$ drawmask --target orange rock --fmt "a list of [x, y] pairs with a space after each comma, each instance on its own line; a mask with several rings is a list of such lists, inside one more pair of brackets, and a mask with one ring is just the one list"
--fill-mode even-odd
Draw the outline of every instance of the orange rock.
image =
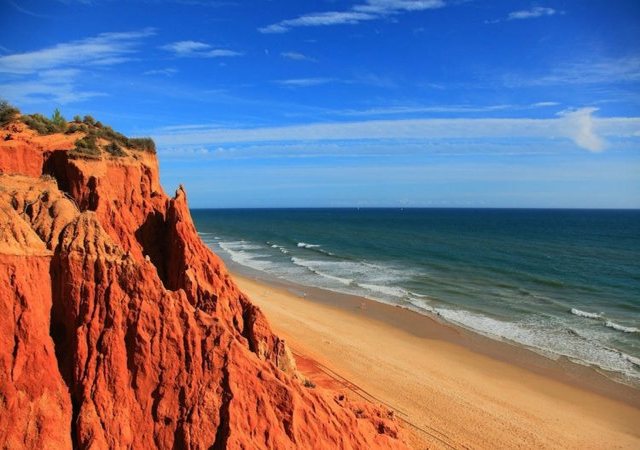
[[49, 319], [52, 302], [50, 286], [42, 284], [49, 278], [50, 256], [18, 255], [1, 254], [0, 259], [0, 333], [0, 442], [3, 448], [13, 449], [22, 448], [71, 448], [70, 424], [72, 407], [67, 388], [58, 371], [53, 341], [49, 334]]
[[2, 131], [12, 133], [12, 139], [0, 143], [0, 304], [5, 314], [0, 315], [0, 441], [3, 448], [230, 448], [234, 449], [365, 448], [406, 448], [394, 416], [374, 405], [353, 402], [334, 392], [320, 388], [305, 388], [285, 343], [272, 332], [264, 315], [236, 286], [219, 258], [198, 238], [182, 187], [170, 200], [160, 188], [156, 156], [127, 149], [128, 156], [79, 160], [68, 153], [75, 139], [64, 135], [38, 136], [17, 123]]

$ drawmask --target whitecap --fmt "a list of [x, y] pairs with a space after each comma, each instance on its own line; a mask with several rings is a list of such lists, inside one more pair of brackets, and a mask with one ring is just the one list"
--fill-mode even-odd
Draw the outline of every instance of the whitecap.
[[297, 245], [297, 247], [302, 248], [306, 248], [308, 249], [317, 248], [321, 246], [318, 244], [311, 244], [303, 242], [298, 242]]
[[639, 329], [635, 327], [629, 327], [617, 324], [611, 321], [606, 321], [605, 326], [606, 326], [613, 329], [627, 333], [636, 333], [640, 332], [640, 329]]
[[248, 242], [248, 241], [241, 240], [239, 241], [233, 241], [221, 242], [220, 245], [224, 244], [228, 248], [235, 250], [259, 250], [264, 248], [263, 246]]
[[575, 308], [571, 308], [570, 312], [575, 315], [581, 317], [592, 319], [599, 319], [603, 316], [599, 313], [593, 313], [580, 310]]
[[286, 255], [289, 254], [289, 251], [284, 247], [280, 245], [276, 244], [273, 244], [269, 247], [276, 249], [277, 249], [282, 253]]

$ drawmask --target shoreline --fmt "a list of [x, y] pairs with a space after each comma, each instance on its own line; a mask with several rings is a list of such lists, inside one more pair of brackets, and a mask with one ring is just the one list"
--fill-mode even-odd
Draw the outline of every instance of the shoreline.
[[[288, 280], [276, 278], [267, 273], [240, 264], [232, 260], [224, 260], [234, 278], [246, 279], [278, 289], [286, 290], [289, 294], [348, 311], [356, 311], [360, 314], [374, 318], [421, 338], [435, 338], [465, 347], [472, 351], [565, 382], [604, 395], [631, 405], [640, 409], [640, 385], [623, 381], [621, 373], [609, 371], [598, 366], [577, 362], [564, 355], [557, 355], [553, 358], [522, 344], [483, 333], [446, 320], [435, 314], [427, 314], [405, 307], [366, 297], [295, 283]], [[362, 304], [366, 305], [366, 311], [362, 311]]]
[[446, 448], [451, 445], [502, 448], [516, 446], [558, 447], [593, 448], [616, 445], [622, 448], [640, 447], [640, 390], [614, 381], [590, 367], [574, 363], [565, 358], [552, 360], [523, 347], [490, 338], [458, 326], [406, 309], [355, 296], [258, 277], [237, 264], [229, 264], [230, 269], [238, 285], [265, 313], [275, 331], [286, 339], [304, 373], [321, 386], [336, 388], [342, 386], [366, 399], [389, 406], [416, 431], [414, 445], [421, 449], [426, 445]]
[[[333, 298], [333, 303], [339, 305], [347, 298], [370, 301], [403, 309], [427, 317], [441, 325], [446, 325], [468, 333], [475, 337], [488, 339], [491, 343], [495, 342], [525, 350], [553, 363], [567, 366], [566, 373], [579, 372], [578, 383], [587, 374], [593, 371], [616, 383], [640, 390], [640, 377], [638, 370], [639, 359], [627, 350], [621, 349], [616, 345], [596, 341], [595, 349], [582, 347], [583, 342], [576, 342], [576, 348], [569, 345], [574, 335], [587, 342], [580, 330], [576, 331], [568, 324], [560, 330], [567, 334], [569, 341], [560, 333], [551, 336], [550, 343], [545, 340], [546, 336], [527, 335], [528, 330], [523, 328], [524, 338], [511, 330], [504, 334], [494, 332], [490, 322], [489, 326], [459, 322], [454, 318], [449, 318], [448, 312], [457, 311], [445, 305], [425, 307], [421, 307], [410, 300], [403, 299], [398, 302], [374, 295], [329, 287], [322, 287], [297, 282], [290, 278], [281, 278], [267, 270], [262, 270], [236, 260], [233, 252], [220, 244], [217, 239], [207, 244], [223, 259], [231, 271], [246, 276], [259, 279], [268, 284], [282, 287], [297, 292], [302, 291], [316, 292], [316, 299], [325, 302]], [[502, 318], [493, 320], [491, 314], [473, 313], [473, 309], [463, 307], [461, 311], [481, 318], [486, 318], [502, 325], [512, 323]], [[574, 312], [575, 308], [562, 311], [575, 317], [581, 315]], [[408, 291], [406, 286], [401, 289], [411, 296], [423, 296]], [[586, 372], [574, 366], [588, 368]], [[477, 348], [483, 352], [485, 344]], [[593, 318], [589, 317], [588, 322], [593, 322]], [[606, 323], [607, 327], [616, 328]], [[556, 343], [559, 339], [560, 348]], [[604, 327], [604, 318], [601, 323]]]

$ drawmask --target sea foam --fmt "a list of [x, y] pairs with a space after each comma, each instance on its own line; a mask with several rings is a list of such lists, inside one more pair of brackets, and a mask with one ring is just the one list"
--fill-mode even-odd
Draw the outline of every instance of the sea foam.
[[280, 245], [276, 244], [271, 244], [270, 247], [276, 249], [277, 249], [282, 253], [286, 255], [289, 254], [289, 251], [284, 247]]
[[311, 244], [303, 242], [298, 242], [297, 245], [297, 247], [302, 248], [306, 248], [308, 249], [317, 248], [321, 246], [318, 244]]
[[264, 259], [268, 255], [254, 253], [252, 250], [258, 250], [262, 247], [246, 243], [243, 241], [232, 241], [230, 242], [218, 242], [218, 244], [224, 251], [228, 253], [233, 261], [239, 264], [258, 270], [265, 270], [270, 264], [270, 262]]
[[346, 285], [350, 285], [354, 281], [351, 279], [337, 276], [329, 274], [324, 271], [318, 270], [318, 266], [322, 266], [322, 262], [318, 261], [310, 261], [295, 257], [292, 257], [290, 261], [297, 265], [305, 268], [309, 271], [319, 276], [332, 280], [337, 281], [342, 284]]
[[[245, 241], [217, 242], [236, 262], [258, 270], [266, 270], [289, 280], [345, 293], [360, 295], [391, 304], [403, 304], [418, 312], [436, 314], [444, 319], [474, 330], [483, 334], [516, 342], [552, 357], [563, 354], [575, 361], [596, 365], [605, 369], [621, 372], [633, 377], [637, 377], [638, 358], [604, 346], [590, 336], [584, 336], [574, 332], [559, 323], [552, 326], [539, 323], [533, 324], [516, 323], [508, 320], [501, 320], [464, 310], [446, 308], [432, 303], [430, 296], [413, 292], [398, 286], [410, 274], [405, 270], [395, 270], [392, 266], [364, 261], [294, 257], [287, 255], [287, 261], [305, 272], [281, 272], [288, 266], [268, 259], [264, 252], [271, 248], [286, 252], [283, 246], [270, 242], [263, 246]], [[582, 318], [601, 321], [601, 325], [626, 333], [638, 333], [637, 328], [620, 325], [605, 319], [602, 314], [571, 308], [569, 313]], [[319, 252], [318, 245], [301, 242], [298, 248]]]
[[599, 313], [595, 313], [583, 311], [575, 308], [571, 308], [570, 312], [574, 315], [581, 317], [592, 319], [599, 319], [603, 316]]
[[298, 248], [301, 248], [314, 251], [329, 256], [334, 257], [337, 256], [333, 253], [321, 248], [321, 245], [317, 244], [313, 244], [302, 242], [298, 242], [297, 245]]
[[526, 346], [548, 357], [556, 358], [561, 355], [565, 356], [578, 363], [597, 366], [603, 369], [622, 373], [629, 377], [638, 379], [638, 372], [633, 368], [638, 366], [639, 359], [619, 350], [611, 348], [589, 337], [568, 328], [556, 319], [546, 324], [537, 321], [529, 322], [514, 322], [501, 320], [463, 310], [457, 310], [438, 307], [434, 310], [444, 319], [458, 324], [483, 334], [509, 340]]
[[627, 333], [639, 333], [640, 329], [639, 329], [635, 327], [629, 327], [617, 324], [611, 321], [606, 321], [605, 325], [610, 328]]
[[390, 286], [383, 286], [374, 284], [364, 283], [358, 283], [359, 286], [370, 291], [379, 293], [393, 297], [402, 298], [406, 297], [409, 292], [404, 289], [398, 287]]

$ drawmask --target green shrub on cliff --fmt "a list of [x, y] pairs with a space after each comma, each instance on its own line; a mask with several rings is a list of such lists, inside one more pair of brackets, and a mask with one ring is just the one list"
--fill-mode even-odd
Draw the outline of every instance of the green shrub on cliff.
[[36, 113], [36, 114], [27, 115], [23, 115], [21, 119], [27, 126], [42, 135], [46, 135], [55, 133], [59, 131], [57, 126], [50, 120], [46, 117], [41, 114]]
[[[21, 119], [26, 125], [43, 135], [61, 132], [68, 134], [83, 132], [87, 135], [76, 142], [76, 146], [70, 154], [75, 157], [82, 158], [99, 158], [101, 154], [101, 148], [111, 155], [120, 157], [128, 155], [125, 149], [156, 154], [156, 146], [154, 141], [149, 137], [135, 138], [129, 138], [96, 120], [91, 115], [86, 115], [82, 118], [76, 114], [72, 122], [67, 122], [58, 109], [56, 109], [50, 119], [40, 114], [22, 115]], [[19, 111], [4, 101], [0, 101], [0, 125], [8, 123]], [[97, 144], [101, 141], [107, 141], [107, 143]]]
[[52, 115], [51, 120], [51, 121], [58, 130], [58, 131], [62, 131], [66, 130], [67, 124], [66, 120], [62, 115], [59, 109], [57, 107]]
[[22, 115], [21, 119], [25, 124], [42, 135], [55, 134], [53, 133], [65, 132], [67, 129], [67, 122], [58, 109], [56, 109], [52, 115], [51, 120], [41, 114]]
[[106, 145], [105, 150], [106, 151], [113, 156], [119, 157], [121, 156], [125, 156], [126, 154], [118, 144], [114, 142], [110, 142], [110, 143]]
[[102, 126], [104, 127], [94, 130], [97, 136], [104, 139], [115, 143], [121, 146], [127, 147], [129, 139], [122, 134], [115, 131], [109, 126]]
[[77, 140], [75, 144], [75, 148], [71, 151], [69, 153], [70, 156], [75, 158], [92, 159], [99, 159], [101, 155], [101, 152], [97, 145], [96, 140], [96, 136], [92, 134], [88, 134], [88, 135], [82, 138]]
[[147, 138], [129, 138], [129, 146], [133, 149], [143, 151], [154, 154], [156, 153], [156, 148], [155, 143], [152, 138], [145, 137]]
[[79, 131], [88, 132], [88, 128], [85, 124], [81, 123], [76, 123], [75, 121], [68, 125], [68, 126], [65, 132], [65, 134], [72, 134]]
[[20, 112], [17, 108], [13, 106], [4, 100], [0, 100], [0, 126], [6, 125], [12, 121]]

